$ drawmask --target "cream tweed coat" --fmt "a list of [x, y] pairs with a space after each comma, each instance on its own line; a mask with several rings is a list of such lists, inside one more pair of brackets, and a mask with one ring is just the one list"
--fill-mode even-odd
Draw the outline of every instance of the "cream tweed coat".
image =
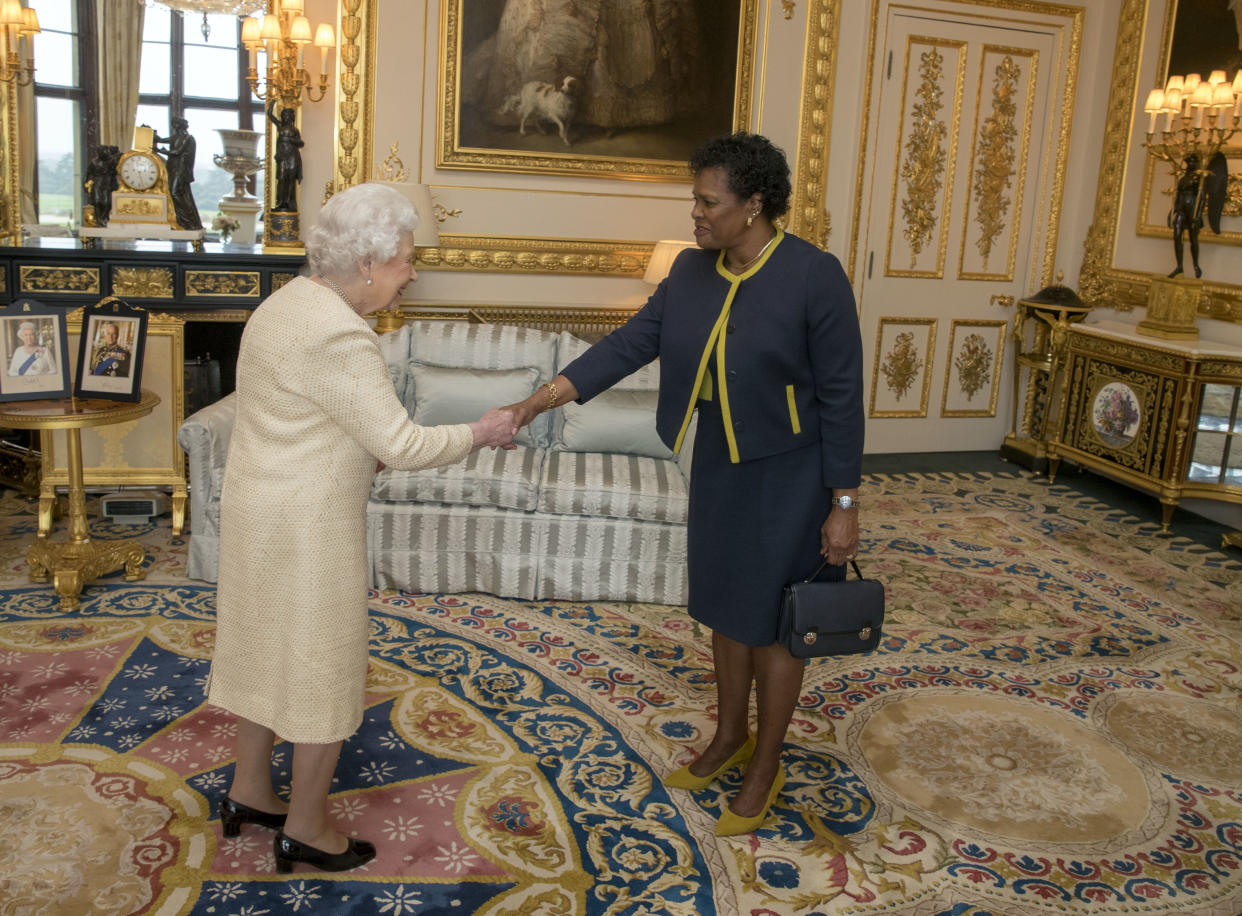
[[396, 469], [413, 470], [458, 462], [467, 456], [474, 440], [468, 425], [421, 427], [412, 423], [396, 394], [375, 334], [368, 324], [331, 291], [306, 278], [297, 278], [268, 298], [246, 323], [237, 368], [238, 408], [223, 481], [216, 640], [207, 701], [273, 730], [279, 737], [298, 743], [328, 743], [347, 738], [361, 725], [368, 654], [366, 506], [377, 459]]

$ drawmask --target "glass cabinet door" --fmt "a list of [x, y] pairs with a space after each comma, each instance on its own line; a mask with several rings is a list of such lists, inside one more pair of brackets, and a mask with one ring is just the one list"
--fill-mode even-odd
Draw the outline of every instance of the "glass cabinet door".
[[1208, 383], [1204, 389], [1196, 430], [1191, 460], [1187, 475], [1188, 482], [1242, 486], [1242, 387]]

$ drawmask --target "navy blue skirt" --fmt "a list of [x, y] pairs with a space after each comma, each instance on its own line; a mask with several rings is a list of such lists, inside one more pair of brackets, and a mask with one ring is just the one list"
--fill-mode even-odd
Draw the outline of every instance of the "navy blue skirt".
[[[820, 554], [820, 530], [831, 509], [831, 491], [822, 484], [820, 442], [766, 458], [731, 464], [718, 403], [698, 401], [699, 415], [690, 479], [688, 538], [689, 613], [695, 620], [740, 643], [759, 647], [775, 643], [783, 586], [811, 575], [824, 560]], [[828, 567], [817, 578], [821, 581], [844, 578], [844, 566]]]

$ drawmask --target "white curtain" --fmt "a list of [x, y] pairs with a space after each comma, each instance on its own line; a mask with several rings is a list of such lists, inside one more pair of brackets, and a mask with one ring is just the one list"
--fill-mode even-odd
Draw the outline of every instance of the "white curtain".
[[98, 73], [100, 100], [100, 144], [117, 145], [123, 152], [131, 147], [139, 94], [139, 79], [145, 6], [142, 0], [96, 0], [97, 20], [99, 30], [98, 49]]

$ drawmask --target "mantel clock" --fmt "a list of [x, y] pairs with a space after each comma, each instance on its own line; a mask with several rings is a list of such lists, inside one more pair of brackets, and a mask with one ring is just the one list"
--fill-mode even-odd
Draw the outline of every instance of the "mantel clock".
[[117, 164], [119, 187], [113, 192], [110, 225], [165, 226], [176, 229], [177, 225], [170, 195], [167, 172], [163, 159], [154, 151], [155, 130], [146, 126], [135, 127], [133, 148], [122, 155]]

